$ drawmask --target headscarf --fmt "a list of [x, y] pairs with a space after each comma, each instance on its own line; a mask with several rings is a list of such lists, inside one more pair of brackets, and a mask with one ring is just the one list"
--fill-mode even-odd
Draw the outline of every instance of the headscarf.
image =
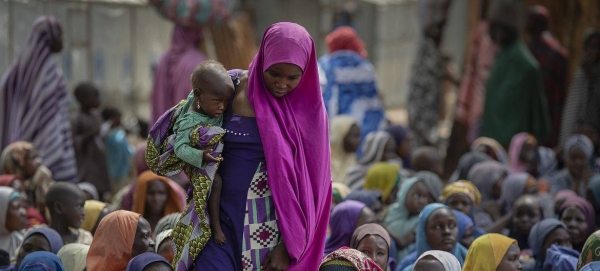
[[325, 245], [325, 254], [328, 254], [341, 247], [350, 245], [352, 235], [356, 228], [357, 221], [361, 212], [366, 206], [364, 203], [351, 200], [346, 200], [334, 207], [330, 218], [330, 230], [331, 234]]
[[30, 237], [35, 234], [40, 234], [44, 236], [47, 240], [50, 246], [50, 252], [54, 254], [57, 254], [59, 250], [63, 247], [64, 243], [63, 244], [62, 237], [55, 230], [46, 226], [39, 226], [41, 227], [33, 228], [34, 229], [28, 231], [27, 234], [23, 240], [24, 243], [29, 237]]
[[44, 251], [39, 251], [28, 254], [23, 260], [18, 270], [21, 271], [65, 271], [61, 262], [60, 258], [53, 253], [48, 252]]
[[332, 252], [325, 256], [318, 270], [323, 271], [336, 271], [340, 270], [365, 271], [382, 271], [382, 269], [371, 259], [363, 253], [353, 249], [347, 247], [343, 247]]
[[198, 64], [207, 59], [198, 49], [198, 43], [203, 39], [202, 29], [184, 27], [176, 24], [173, 28], [170, 47], [161, 58], [157, 66], [154, 76], [154, 80], [152, 94], [152, 111], [150, 125], [154, 124], [159, 117], [165, 112], [180, 101], [186, 98], [192, 88], [190, 80], [190, 76]]
[[[293, 23], [277, 23], [270, 26], [263, 36], [259, 51], [250, 66], [248, 82], [248, 99], [254, 109], [267, 164], [268, 183], [271, 188], [278, 219], [278, 223], [291, 260], [289, 269], [315, 269], [322, 258], [331, 203], [331, 187], [329, 137], [326, 111], [320, 89], [314, 42], [306, 30], [300, 25]], [[263, 74], [268, 68], [277, 63], [291, 63], [300, 67], [303, 71], [302, 79], [296, 89], [283, 97], [276, 98], [270, 94], [263, 81]]]
[[[444, 251], [436, 250], [425, 251], [415, 262], [415, 266], [417, 262], [418, 262], [422, 259], [428, 256], [432, 256], [433, 257], [441, 263], [444, 269], [444, 271], [460, 271], [462, 270], [461, 265], [457, 258], [452, 254]], [[414, 265], [412, 270], [414, 271]]]
[[558, 227], [562, 227], [566, 230], [568, 230], [567, 226], [560, 221], [554, 218], [549, 218], [541, 220], [532, 227], [528, 238], [528, 242], [531, 250], [536, 261], [535, 265], [537, 270], [543, 266], [543, 258], [542, 260], [544, 243], [547, 236], [549, 234]]
[[101, 220], [95, 234], [94, 239], [90, 247], [86, 261], [87, 270], [92, 271], [121, 271], [125, 269], [129, 261], [132, 257], [132, 248], [134, 241], [140, 214], [128, 211], [120, 210], [111, 213]]
[[[490, 233], [491, 234], [486, 234], [476, 239], [472, 244], [469, 250], [463, 267], [463, 271], [495, 271], [512, 244], [517, 244], [517, 241], [513, 239], [500, 234]], [[493, 256], [493, 262], [491, 259]]]
[[68, 111], [68, 89], [60, 67], [53, 59], [54, 53], [50, 50], [56, 40], [60, 38], [61, 27], [60, 22], [53, 17], [47, 16], [41, 16], [33, 24], [28, 39], [19, 56], [0, 80], [0, 106], [2, 110], [0, 114], [0, 127], [4, 127], [0, 133], [0, 149], [5, 149], [9, 144], [19, 140], [31, 142], [38, 150], [46, 165], [54, 175], [55, 181], [62, 181], [77, 182], [77, 171]]
[[155, 228], [155, 233], [160, 233], [167, 230], [172, 229], [174, 228], [176, 224], [179, 220], [181, 216], [181, 213], [173, 213], [166, 216], [165, 216], [159, 220]]
[[565, 200], [560, 207], [559, 214], [561, 218], [563, 213], [568, 207], [576, 207], [582, 211], [585, 216], [588, 227], [588, 231], [586, 234], [588, 236], [594, 232], [596, 228], [596, 224], [595, 223], [596, 219], [596, 215], [595, 210], [591, 204], [585, 199], [578, 196], [576, 197], [570, 197]]
[[580, 254], [579, 251], [575, 250], [571, 248], [560, 246], [553, 244], [546, 250], [546, 257], [543, 264], [543, 270], [554, 271], [575, 270]]
[[364, 42], [360, 38], [356, 32], [352, 27], [342, 26], [337, 28], [326, 36], [326, 43], [328, 47], [330, 53], [332, 53], [341, 50], [348, 50], [353, 51], [359, 54], [364, 58], [368, 57]]
[[[396, 146], [400, 146], [404, 141], [410, 133], [409, 129], [403, 126], [397, 125], [387, 126], [389, 127], [385, 130], [394, 138], [396, 145]], [[402, 159], [403, 164], [402, 167], [406, 169], [412, 169], [411, 163], [410, 159]]]
[[84, 205], [84, 212], [85, 214], [83, 222], [81, 224], [80, 228], [85, 230], [91, 232], [98, 223], [99, 216], [100, 216], [103, 210], [107, 207], [106, 203], [95, 200], [87, 200]]
[[521, 162], [519, 158], [522, 148], [525, 143], [537, 144], [537, 140], [531, 134], [525, 133], [519, 133], [514, 135], [511, 142], [509, 149], [509, 155], [510, 169], [512, 173], [518, 173], [525, 172], [525, 165]]
[[432, 172], [428, 171], [418, 171], [414, 176], [424, 183], [428, 188], [431, 196], [435, 201], [438, 201], [442, 193], [443, 188], [443, 184], [439, 176], [436, 174]]
[[6, 220], [8, 211], [10, 203], [13, 199], [18, 198], [19, 193], [12, 188], [8, 187], [0, 187], [0, 250], [3, 250], [9, 253], [10, 256], [13, 256], [14, 252], [21, 244], [23, 240], [23, 235], [21, 231], [10, 232], [6, 227]]
[[580, 255], [579, 260], [577, 264], [577, 270], [579, 270], [584, 266], [592, 262], [600, 262], [600, 250], [597, 249], [600, 247], [600, 231], [596, 231], [589, 236], [584, 245]]
[[492, 189], [494, 185], [498, 182], [503, 180], [502, 176], [506, 176], [508, 172], [508, 168], [504, 165], [496, 161], [486, 161], [473, 166], [468, 175], [468, 180], [474, 184], [481, 194], [482, 201], [492, 200]]
[[445, 186], [441, 196], [440, 201], [446, 203], [451, 196], [455, 194], [460, 193], [467, 195], [471, 200], [473, 205], [472, 212], [478, 206], [481, 201], [481, 195], [479, 191], [475, 185], [469, 181], [463, 180], [459, 180], [459, 181], [449, 184]]
[[600, 269], [600, 262], [592, 262], [582, 267], [580, 267], [582, 268], [577, 270], [579, 271], [599, 271]]
[[333, 198], [337, 200], [337, 202], [340, 202], [344, 200], [351, 192], [350, 188], [348, 188], [345, 184], [341, 183], [333, 182], [332, 185], [332, 194]]
[[448, 4], [449, 0], [420, 0], [418, 3], [418, 16], [420, 25], [422, 29], [424, 29], [432, 24], [440, 23], [445, 16], [445, 11], [441, 9]]
[[477, 152], [468, 152], [461, 157], [458, 163], [458, 165], [455, 171], [450, 178], [450, 183], [459, 180], [464, 180], [468, 178], [468, 174], [472, 167], [479, 163], [492, 160], [489, 156], [483, 153]]
[[564, 145], [564, 155], [565, 155], [564, 159], [567, 160], [570, 152], [575, 149], [579, 149], [582, 150], [588, 159], [591, 159], [594, 151], [594, 147], [592, 142], [588, 137], [584, 135], [577, 134], [569, 137]]
[[168, 239], [173, 236], [172, 235], [173, 230], [172, 229], [168, 229], [157, 234], [156, 238], [155, 239], [155, 251], [157, 254], [160, 247], [160, 245], [165, 241], [169, 241]]
[[331, 119], [330, 126], [330, 134], [332, 176], [334, 183], [346, 183], [347, 172], [350, 167], [356, 163], [356, 153], [350, 153], [345, 150], [344, 145], [344, 140], [353, 125], [358, 125], [356, 120], [350, 116], [344, 115], [337, 115]]
[[485, 146], [492, 149], [496, 157], [497, 161], [504, 165], [508, 165], [508, 155], [504, 147], [494, 139], [487, 137], [478, 137], [471, 145], [471, 149], [470, 147], [471, 152], [478, 152], [479, 145], [480, 146]]
[[505, 212], [512, 210], [513, 205], [516, 200], [522, 195], [523, 195], [528, 182], [533, 178], [527, 173], [514, 173], [507, 176], [503, 185], [502, 190], [500, 201], [503, 207]]
[[365, 180], [365, 176], [367, 172], [373, 164], [382, 161], [384, 151], [386, 143], [391, 139], [391, 135], [384, 131], [376, 131], [368, 134], [365, 139], [362, 146], [362, 157], [358, 160], [356, 164], [349, 168], [347, 175], [347, 185], [353, 190], [358, 190], [363, 187]]
[[367, 171], [366, 178], [364, 185], [364, 189], [381, 191], [382, 201], [385, 202], [394, 188], [398, 186], [400, 178], [400, 168], [397, 166], [389, 163], [383, 162], [379, 162], [375, 164]]
[[86, 258], [90, 247], [87, 245], [75, 243], [66, 245], [58, 251], [57, 255], [60, 259], [63, 265], [65, 271], [83, 271], [86, 267]]
[[406, 208], [405, 204], [407, 199], [409, 190], [420, 180], [415, 177], [406, 180], [401, 183], [399, 191], [397, 195], [397, 201], [391, 205], [389, 209], [386, 217], [384, 223], [391, 231], [398, 236], [402, 236], [408, 232], [413, 230], [417, 225], [419, 221], [419, 217], [415, 215], [411, 216]]
[[4, 186], [9, 187], [11, 186], [14, 180], [20, 180], [20, 178], [18, 175], [14, 175], [6, 174], [4, 175], [0, 175], [0, 186]]
[[554, 202], [556, 202], [560, 200], [565, 200], [568, 198], [574, 197], [578, 197], [579, 195], [575, 192], [574, 191], [569, 189], [564, 189], [566, 190], [562, 190], [558, 191], [554, 197]]
[[146, 162], [145, 155], [147, 147], [147, 143], [143, 142], [137, 145], [134, 152], [133, 157], [133, 161], [136, 172], [135, 171], [136, 176], [138, 176], [142, 173], [150, 169]]
[[139, 175], [136, 181], [136, 186], [134, 194], [134, 202], [132, 211], [141, 214], [145, 214], [147, 191], [149, 183], [153, 181], [159, 181], [165, 184], [168, 196], [165, 205], [163, 216], [173, 213], [182, 212], [185, 207], [185, 198], [181, 198], [183, 190], [178, 184], [168, 178], [157, 175], [151, 171], [146, 171]]
[[88, 182], [81, 182], [76, 185], [83, 191], [86, 192], [91, 195], [93, 200], [99, 200], [99, 195], [97, 190], [95, 186], [92, 184]]
[[471, 218], [467, 215], [462, 212], [456, 210], [452, 210], [452, 211], [456, 218], [458, 227], [458, 233], [457, 240], [459, 243], [463, 239], [464, 235], [468, 229], [473, 227], [474, 225], [473, 219]]
[[170, 266], [170, 263], [166, 261], [163, 257], [155, 253], [150, 252], [146, 252], [139, 255], [133, 258], [127, 265], [126, 271], [142, 271], [148, 266], [151, 264], [158, 262], [162, 262]]
[[556, 171], [558, 165], [558, 161], [554, 152], [551, 148], [540, 146], [538, 149], [538, 173], [540, 177], [544, 177], [549, 176]]
[[360, 190], [351, 193], [344, 199], [348, 200], [352, 200], [357, 201], [364, 203], [367, 207], [373, 209], [373, 205], [377, 202], [381, 200], [381, 193], [377, 191], [371, 190]]
[[361, 226], [356, 229], [352, 235], [350, 245], [351, 248], [356, 249], [362, 240], [369, 235], [375, 235], [379, 236], [384, 239], [389, 247], [391, 243], [389, 234], [381, 225], [373, 223], [369, 223]]

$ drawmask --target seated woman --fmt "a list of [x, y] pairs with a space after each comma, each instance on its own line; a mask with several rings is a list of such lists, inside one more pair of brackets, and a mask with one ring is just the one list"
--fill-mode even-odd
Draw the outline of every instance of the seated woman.
[[403, 170], [412, 170], [411, 161], [412, 148], [411, 144], [412, 134], [409, 129], [403, 126], [398, 125], [389, 126], [386, 130], [393, 137], [397, 147], [397, 151], [398, 156], [402, 159], [402, 166]]
[[476, 225], [482, 228], [487, 232], [492, 232], [497, 233], [508, 225], [512, 219], [512, 213], [503, 215], [502, 208], [499, 202], [503, 185], [508, 173], [508, 168], [504, 165], [496, 161], [486, 161], [476, 165], [469, 171], [468, 180], [474, 184], [481, 193], [481, 203], [475, 208], [474, 221]]
[[453, 254], [443, 251], [435, 250], [431, 250], [422, 254], [416, 261], [412, 271], [428, 271], [432, 270], [441, 271], [460, 271], [462, 270], [461, 266], [459, 262]]
[[474, 241], [469, 250], [463, 267], [463, 271], [513, 271], [522, 270], [522, 265], [519, 259], [520, 251], [516, 240], [510, 238], [500, 234], [490, 233], [481, 236]]
[[471, 152], [479, 152], [484, 154], [488, 156], [492, 159], [506, 166], [508, 165], [508, 155], [504, 147], [494, 139], [487, 137], [479, 137], [472, 143], [470, 148]]
[[440, 250], [448, 252], [452, 254], [458, 259], [461, 264], [463, 263], [467, 253], [467, 249], [462, 246], [459, 242], [458, 230], [458, 222], [452, 210], [445, 205], [438, 203], [432, 203], [425, 207], [419, 216], [419, 223], [417, 227], [416, 247], [416, 251], [410, 254], [400, 262], [396, 270], [410, 271], [415, 263], [417, 258], [426, 251], [433, 250]]
[[121, 271], [125, 269], [128, 263], [132, 258], [149, 250], [149, 248], [154, 248], [154, 243], [152, 239], [150, 226], [147, 220], [143, 218], [140, 214], [124, 210], [120, 210], [111, 213], [104, 218], [99, 224], [93, 241], [90, 247], [86, 261], [87, 271]]
[[535, 262], [533, 269], [535, 271], [542, 271], [544, 262], [546, 259], [546, 252], [553, 244], [567, 248], [571, 248], [571, 240], [567, 230], [567, 226], [558, 220], [553, 218], [548, 218], [536, 223], [532, 228], [529, 237], [528, 242], [533, 254]]
[[23, 240], [23, 242], [18, 250], [16, 260], [16, 265], [3, 270], [4, 271], [14, 271], [19, 270], [24, 260], [29, 254], [42, 251], [49, 252], [55, 255], [63, 246], [63, 242], [61, 236], [54, 230], [48, 227], [42, 226], [36, 228], [29, 231]]
[[127, 265], [126, 271], [147, 271], [151, 270], [156, 271], [172, 271], [173, 269], [170, 263], [159, 255], [151, 252], [145, 252], [131, 259]]
[[416, 228], [419, 222], [419, 215], [425, 206], [435, 201], [431, 196], [428, 188], [425, 183], [414, 177], [401, 182], [396, 202], [391, 205], [384, 219], [384, 224], [387, 228], [392, 238], [396, 243], [398, 254], [394, 256], [397, 259], [402, 259], [414, 249], [414, 244], [416, 236]]
[[559, 216], [559, 220], [567, 226], [571, 238], [571, 242], [574, 249], [581, 252], [586, 239], [596, 230], [596, 216], [594, 208], [588, 201], [583, 198], [577, 196], [573, 197], [567, 198], [561, 206], [558, 214]]
[[503, 214], [507, 214], [513, 210], [513, 206], [516, 200], [523, 195], [528, 194], [536, 194], [538, 190], [537, 183], [536, 179], [530, 175], [526, 173], [515, 173], [513, 174], [509, 174], [505, 180], [502, 186], [502, 191], [500, 199], [500, 203], [502, 207]]
[[514, 215], [512, 222], [512, 227], [508, 235], [510, 237], [518, 241], [519, 248], [523, 251], [528, 250], [530, 247], [528, 243], [528, 239], [533, 226], [544, 218], [542, 206], [537, 197], [530, 195], [524, 195], [515, 201], [512, 212]]
[[84, 244], [72, 243], [73, 244], [68, 244], [64, 246], [58, 251], [57, 255], [60, 259], [63, 264], [65, 271], [84, 271], [86, 267], [86, 260], [89, 249], [89, 246]]
[[528, 173], [533, 176], [538, 176], [538, 159], [537, 155], [538, 145], [536, 138], [532, 135], [528, 133], [518, 133], [512, 137], [509, 149], [509, 166], [511, 173]]
[[347, 172], [349, 168], [356, 163], [356, 151], [358, 150], [360, 143], [360, 128], [356, 120], [352, 116], [346, 115], [339, 115], [332, 118], [330, 124], [331, 168], [333, 182], [341, 183], [345, 184], [347, 180]]
[[134, 202], [133, 207], [131, 211], [141, 214], [150, 224], [152, 230], [153, 236], [157, 233], [154, 230], [159, 220], [168, 214], [182, 212], [185, 207], [185, 198], [180, 196], [183, 189], [173, 181], [167, 178], [155, 174], [151, 171], [146, 171], [139, 175], [136, 181], [134, 196], [133, 194]]
[[[347, 176], [347, 185], [354, 191], [362, 189], [364, 187], [366, 175], [371, 166], [378, 162], [397, 162], [398, 156], [396, 153], [396, 145], [394, 140], [388, 132], [382, 131], [375, 131], [368, 134], [367, 135], [362, 145], [362, 154], [355, 164], [348, 169]], [[400, 166], [399, 163], [396, 165]]]
[[591, 140], [584, 135], [571, 135], [564, 144], [563, 151], [566, 168], [563, 169], [548, 177], [551, 187], [552, 194], [556, 194], [559, 190], [570, 189], [574, 191], [580, 196], [585, 197], [586, 193], [587, 185], [592, 178], [596, 175], [593, 171], [591, 160], [594, 152], [594, 146]]
[[16, 249], [20, 246], [23, 240], [23, 230], [26, 225], [25, 209], [22, 205], [21, 194], [14, 189], [7, 187], [0, 187], [0, 249], [8, 252], [10, 258], [12, 258]]
[[[600, 244], [600, 231], [596, 231], [588, 237], [584, 245], [579, 258], [576, 268], [582, 271], [584, 266], [594, 263], [596, 265], [600, 265], [600, 255], [596, 252]], [[600, 270], [596, 268], [595, 270]]]
[[364, 204], [360, 202], [351, 200], [347, 200], [335, 206], [331, 215], [329, 224], [331, 233], [325, 245], [325, 255], [344, 246], [349, 246], [350, 244], [352, 235], [357, 227], [359, 227], [365, 224], [376, 222], [375, 214]]
[[357, 227], [353, 234], [351, 239], [350, 248], [358, 250], [376, 262], [379, 267], [384, 271], [389, 270], [394, 270], [393, 265], [388, 269], [388, 264], [392, 258], [390, 258], [390, 249], [391, 243], [389, 235], [383, 227], [377, 224], [371, 223]]
[[40, 270], [49, 271], [63, 271], [65, 270], [62, 263], [60, 259], [56, 254], [44, 251], [35, 251], [25, 257], [20, 265], [19, 271], [36, 271]]
[[[478, 189], [470, 181], [461, 180], [445, 186], [441, 196], [440, 201], [450, 207], [451, 209], [459, 211], [467, 215], [474, 220], [475, 209], [477, 208], [481, 200], [481, 195]], [[475, 239], [476, 238], [486, 233], [484, 230], [476, 226], [475, 225], [474, 230]]]
[[374, 190], [381, 193], [382, 202], [384, 206], [388, 206], [395, 202], [399, 188], [399, 184], [401, 179], [400, 174], [400, 169], [398, 166], [384, 162], [379, 162], [371, 166], [372, 167], [367, 172], [364, 187], [365, 190]]
[[321, 271], [351, 271], [360, 270], [381, 271], [385, 271], [380, 268], [378, 264], [362, 252], [347, 247], [343, 247], [332, 252], [326, 256], [322, 261], [318, 270]]

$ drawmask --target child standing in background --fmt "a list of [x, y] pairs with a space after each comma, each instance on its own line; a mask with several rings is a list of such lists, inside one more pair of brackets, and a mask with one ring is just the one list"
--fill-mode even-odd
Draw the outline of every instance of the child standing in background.
[[107, 107], [102, 110], [102, 117], [103, 121], [101, 134], [103, 135], [109, 173], [112, 180], [112, 190], [115, 192], [131, 180], [127, 178], [131, 168], [131, 162], [134, 150], [133, 146], [127, 141], [127, 134], [121, 123], [122, 115], [119, 109], [110, 107]]

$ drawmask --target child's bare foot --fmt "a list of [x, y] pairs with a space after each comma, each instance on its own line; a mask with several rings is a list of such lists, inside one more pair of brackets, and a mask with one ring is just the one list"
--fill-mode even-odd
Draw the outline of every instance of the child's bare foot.
[[226, 238], [224, 234], [221, 230], [216, 230], [218, 231], [213, 231], [214, 239], [216, 244], [218, 245], [222, 245], [226, 243]]

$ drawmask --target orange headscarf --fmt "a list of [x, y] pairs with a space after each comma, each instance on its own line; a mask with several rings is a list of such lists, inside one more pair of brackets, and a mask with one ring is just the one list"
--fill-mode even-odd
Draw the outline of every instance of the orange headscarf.
[[141, 215], [128, 211], [120, 210], [111, 213], [102, 219], [96, 231], [86, 259], [87, 271], [122, 271], [126, 269], [128, 263], [132, 258], [132, 249], [137, 228], [138, 220]]
[[340, 50], [348, 50], [353, 51], [359, 54], [364, 58], [368, 57], [367, 56], [367, 52], [365, 46], [363, 42], [353, 28], [346, 26], [341, 26], [336, 29], [332, 32], [326, 36], [326, 42], [328, 46], [330, 53]]
[[132, 211], [143, 215], [145, 211], [146, 200], [148, 185], [151, 181], [161, 181], [167, 186], [168, 194], [168, 198], [165, 205], [163, 216], [173, 213], [182, 212], [185, 206], [185, 198], [181, 199], [176, 190], [178, 189], [183, 190], [178, 184], [168, 178], [157, 175], [150, 171], [146, 171], [139, 175], [136, 182], [136, 186], [133, 198], [133, 204]]

